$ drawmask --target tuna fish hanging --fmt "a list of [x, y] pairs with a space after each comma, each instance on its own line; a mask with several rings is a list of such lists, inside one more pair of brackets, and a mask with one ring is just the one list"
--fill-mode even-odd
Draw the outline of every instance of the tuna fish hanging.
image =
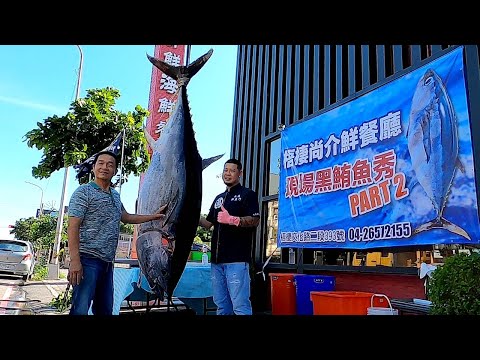
[[140, 269], [145, 276], [152, 290], [162, 302], [166, 294], [169, 305], [172, 303], [172, 295], [186, 265], [197, 229], [200, 215], [202, 198], [202, 170], [224, 155], [219, 155], [203, 160], [198, 151], [187, 96], [186, 88], [189, 81], [205, 64], [213, 53], [212, 49], [188, 66], [172, 66], [147, 54], [149, 61], [162, 72], [176, 80], [178, 85], [177, 101], [167, 123], [163, 129], [160, 137], [156, 141], [146, 132], [146, 137], [153, 152], [150, 165], [147, 170], [139, 193], [137, 214], [149, 214], [157, 212], [163, 205], [167, 205], [164, 219], [147, 222], [139, 225], [136, 248]]

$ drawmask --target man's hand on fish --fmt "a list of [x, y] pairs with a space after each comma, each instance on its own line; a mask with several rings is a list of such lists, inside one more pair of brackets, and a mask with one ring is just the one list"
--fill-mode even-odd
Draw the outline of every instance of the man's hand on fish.
[[226, 209], [225, 209], [222, 204], [221, 209], [222, 211], [219, 212], [217, 216], [217, 220], [219, 223], [231, 225], [239, 226], [240, 222], [240, 218], [235, 216], [231, 216]]
[[165, 217], [165, 213], [164, 212], [167, 206], [167, 204], [162, 206], [161, 206], [159, 210], [154, 214], [153, 215], [155, 220], [160, 220], [164, 218]]
[[163, 219], [165, 216], [164, 212], [165, 212], [167, 205], [163, 205], [165, 206], [161, 206], [159, 210], [153, 214], [148, 215], [138, 214], [129, 214], [124, 208], [123, 210], [121, 220], [124, 223], [138, 224], [143, 223], [148, 221], [159, 220]]

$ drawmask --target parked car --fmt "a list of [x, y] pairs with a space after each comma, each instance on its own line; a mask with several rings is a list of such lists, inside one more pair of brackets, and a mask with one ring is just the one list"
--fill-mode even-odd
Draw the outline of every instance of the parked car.
[[29, 242], [15, 239], [3, 240], [0, 239], [0, 274], [6, 274], [22, 276], [23, 280], [25, 281], [29, 279], [33, 273], [35, 264], [35, 259], [33, 245]]

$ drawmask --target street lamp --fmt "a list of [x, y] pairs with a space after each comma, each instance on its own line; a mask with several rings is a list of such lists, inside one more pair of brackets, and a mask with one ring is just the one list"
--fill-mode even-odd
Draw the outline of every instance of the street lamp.
[[38, 188], [41, 190], [41, 195], [39, 211], [39, 215], [43, 215], [43, 188], [42, 188], [38, 185], [35, 184], [28, 181], [25, 181], [25, 182]]
[[[63, 184], [59, 209], [58, 214], [56, 232], [55, 236], [54, 251], [50, 264], [55, 265], [54, 267], [49, 267], [49, 271], [50, 269], [55, 268], [55, 273], [54, 277], [58, 277], [58, 255], [60, 248], [61, 236], [63, 227], [65, 194], [67, 189], [69, 167], [66, 165], [65, 170]], [[80, 54], [80, 62], [79, 66], [75, 100], [79, 100], [79, 96], [81, 80], [83, 61], [83, 53], [82, 49], [79, 45], [75, 45], [78, 47]]]

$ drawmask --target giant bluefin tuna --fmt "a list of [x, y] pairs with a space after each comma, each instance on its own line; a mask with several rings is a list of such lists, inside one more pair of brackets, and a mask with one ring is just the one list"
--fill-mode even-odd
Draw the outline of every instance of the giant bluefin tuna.
[[414, 229], [413, 234], [432, 229], [441, 228], [462, 236], [470, 240], [469, 236], [465, 230], [444, 218], [443, 214], [451, 188], [456, 169], [457, 168], [464, 172], [464, 168], [458, 158], [459, 148], [457, 118], [454, 108], [444, 83], [434, 70], [428, 69], [418, 82], [412, 100], [408, 126], [406, 134], [412, 167], [418, 181], [431, 201], [436, 213], [436, 217]]
[[149, 214], [157, 211], [166, 204], [164, 219], [139, 224], [136, 248], [140, 269], [145, 276], [152, 291], [163, 301], [166, 294], [170, 303], [172, 295], [187, 262], [198, 225], [201, 210], [202, 192], [202, 170], [223, 156], [223, 154], [202, 160], [197, 148], [187, 97], [186, 87], [191, 77], [197, 73], [214, 52], [211, 50], [188, 66], [172, 66], [147, 54], [149, 61], [160, 70], [178, 82], [177, 101], [167, 123], [156, 141], [146, 132], [147, 140], [153, 152], [150, 164], [145, 174], [138, 198], [138, 214]]

